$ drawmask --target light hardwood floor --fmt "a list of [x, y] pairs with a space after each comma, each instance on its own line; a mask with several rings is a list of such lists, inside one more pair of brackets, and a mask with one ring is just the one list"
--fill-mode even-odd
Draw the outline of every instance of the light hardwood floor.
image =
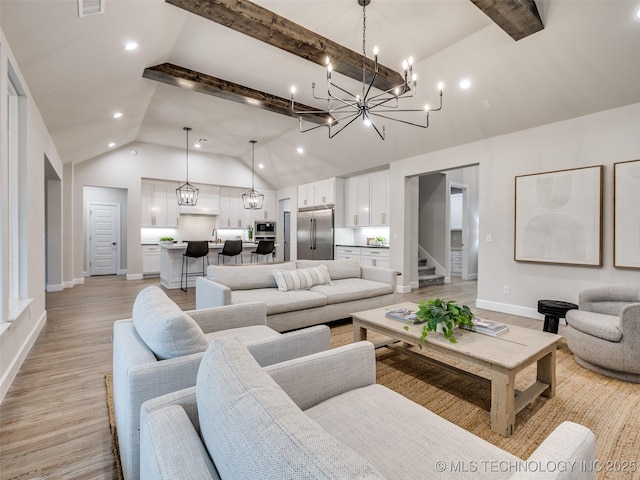
[[[133, 303], [138, 292], [148, 285], [160, 285], [157, 278], [128, 282], [123, 276], [89, 277], [85, 284], [45, 296], [48, 319], [45, 327], [25, 361], [0, 408], [0, 479], [116, 479], [106, 404], [104, 377], [112, 369], [112, 325], [115, 320], [130, 317]], [[426, 287], [398, 297], [398, 301], [417, 301], [438, 296], [455, 299], [460, 303], [474, 306], [476, 297], [476, 282], [455, 281], [448, 285]], [[177, 290], [166, 290], [169, 296], [184, 310], [195, 308], [195, 292], [191, 287], [187, 293]], [[541, 321], [519, 318], [473, 309], [489, 318], [540, 329]]]

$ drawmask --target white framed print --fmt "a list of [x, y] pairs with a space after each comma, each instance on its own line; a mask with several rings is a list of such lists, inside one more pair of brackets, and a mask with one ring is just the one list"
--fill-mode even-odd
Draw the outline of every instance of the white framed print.
[[614, 262], [614, 266], [620, 268], [640, 268], [640, 160], [629, 161], [614, 163]]

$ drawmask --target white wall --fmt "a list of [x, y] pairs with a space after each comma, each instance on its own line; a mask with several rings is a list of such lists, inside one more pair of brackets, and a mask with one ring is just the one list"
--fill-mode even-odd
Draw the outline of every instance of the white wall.
[[[186, 161], [184, 150], [137, 142], [135, 142], [90, 160], [74, 165], [73, 170], [73, 192], [65, 198], [66, 206], [72, 219], [71, 227], [73, 240], [71, 244], [65, 244], [65, 252], [70, 260], [69, 268], [65, 269], [65, 273], [70, 272], [71, 278], [65, 278], [71, 283], [79, 283], [83, 282], [84, 229], [83, 206], [86, 201], [83, 197], [83, 186], [120, 188], [127, 191], [128, 214], [126, 218], [126, 226], [128, 233], [126, 244], [128, 254], [126, 267], [128, 276], [142, 275], [142, 262], [140, 230], [141, 224], [141, 178], [149, 178], [181, 182], [185, 180]], [[251, 168], [238, 159], [207, 154], [203, 152], [189, 152], [189, 181], [197, 186], [198, 183], [246, 188], [251, 188]], [[272, 186], [256, 175], [255, 182], [256, 189], [273, 190]], [[136, 151], [136, 155], [131, 154], [132, 149]]]
[[[413, 216], [410, 201], [411, 190], [407, 185], [407, 178], [427, 172], [444, 170], [479, 163], [479, 214], [480, 232], [478, 278], [478, 307], [486, 308], [539, 318], [536, 312], [537, 299], [549, 298], [575, 302], [580, 290], [593, 286], [624, 283], [640, 283], [640, 271], [613, 268], [612, 239], [612, 165], [616, 162], [640, 158], [640, 103], [451, 148], [391, 163], [391, 186], [393, 193], [391, 207], [391, 227], [392, 247], [390, 253], [391, 266], [403, 272], [411, 271], [411, 240], [403, 233], [410, 230]], [[513, 261], [514, 239], [514, 177], [518, 175], [597, 165], [605, 165], [603, 268], [593, 268], [521, 263]], [[403, 275], [399, 280], [399, 292], [408, 291], [411, 282]], [[502, 295], [503, 284], [510, 286], [510, 295]], [[492, 235], [492, 243], [485, 242], [487, 233]]]
[[2, 293], [2, 320], [8, 320], [8, 276], [7, 229], [8, 221], [7, 198], [7, 171], [8, 163], [6, 147], [7, 143], [6, 131], [4, 127], [7, 116], [7, 63], [11, 63], [26, 94], [26, 151], [25, 162], [28, 193], [25, 197], [26, 223], [24, 230], [27, 234], [24, 245], [28, 253], [26, 265], [26, 296], [32, 300], [28, 308], [12, 322], [0, 324], [0, 400], [4, 397], [29, 350], [46, 320], [45, 299], [45, 155], [59, 178], [63, 178], [61, 161], [39, 111], [33, 99], [3, 32], [0, 29], [0, 116], [2, 124], [0, 142], [2, 146], [0, 152], [2, 167], [0, 178], [2, 197], [1, 225], [0, 230], [1, 237]]

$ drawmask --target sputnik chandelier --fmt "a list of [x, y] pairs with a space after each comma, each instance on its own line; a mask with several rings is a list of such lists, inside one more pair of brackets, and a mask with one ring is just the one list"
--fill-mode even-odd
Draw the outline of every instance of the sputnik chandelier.
[[[363, 11], [362, 62], [362, 92], [355, 95], [332, 81], [332, 65], [329, 57], [326, 58], [327, 84], [327, 97], [318, 97], [315, 93], [315, 81], [312, 85], [312, 92], [315, 99], [327, 101], [327, 109], [320, 111], [295, 111], [295, 97], [296, 90], [295, 86], [291, 88], [291, 107], [295, 114], [299, 115], [299, 128], [302, 133], [310, 131], [326, 125], [317, 125], [304, 129], [302, 123], [302, 115], [324, 113], [331, 117], [326, 124], [329, 138], [333, 138], [360, 117], [366, 125], [373, 127], [383, 141], [385, 137], [385, 126], [379, 128], [372, 117], [382, 118], [426, 129], [429, 125], [429, 113], [442, 110], [443, 86], [442, 82], [438, 84], [439, 96], [439, 108], [431, 109], [428, 104], [422, 109], [405, 109], [399, 108], [399, 100], [416, 96], [417, 76], [413, 71], [413, 57], [403, 61], [404, 83], [380, 93], [371, 90], [378, 74], [378, 48], [374, 46], [374, 70], [370, 82], [366, 83], [367, 71], [365, 64], [366, 54], [366, 7], [372, 0], [357, 0]], [[410, 112], [421, 112], [425, 114], [425, 120], [421, 123], [394, 117], [389, 115]], [[339, 91], [336, 95], [335, 90]]]

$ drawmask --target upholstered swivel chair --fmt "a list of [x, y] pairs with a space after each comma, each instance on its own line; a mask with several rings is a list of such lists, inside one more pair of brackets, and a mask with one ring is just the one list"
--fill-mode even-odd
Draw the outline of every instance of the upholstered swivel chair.
[[579, 295], [579, 310], [571, 310], [566, 314], [567, 327], [565, 334], [569, 348], [574, 354], [575, 361], [582, 366], [597, 373], [626, 381], [640, 383], [640, 286], [619, 285], [615, 286], [594, 288], [581, 291]]
[[[188, 281], [188, 277], [193, 276], [206, 276], [205, 258], [208, 267], [209, 263], [208, 259], [209, 247], [208, 241], [189, 241], [185, 252], [182, 258], [181, 285], [181, 290], [185, 292], [187, 291]], [[202, 268], [200, 272], [189, 273], [189, 258], [202, 258]]]
[[259, 261], [259, 256], [262, 255], [267, 257], [267, 259], [271, 257], [273, 262], [273, 253], [275, 249], [275, 242], [272, 240], [259, 240], [258, 244], [255, 250], [251, 252], [251, 259], [252, 263], [255, 254], [256, 261]]
[[[220, 257], [222, 254], [222, 264], [224, 264], [224, 257], [235, 257], [240, 256], [241, 263], [243, 263], [243, 259], [242, 255], [243, 245], [242, 240], [225, 240], [222, 251], [218, 253], [218, 262], [220, 265]], [[237, 264], [237, 257], [236, 262]]]

